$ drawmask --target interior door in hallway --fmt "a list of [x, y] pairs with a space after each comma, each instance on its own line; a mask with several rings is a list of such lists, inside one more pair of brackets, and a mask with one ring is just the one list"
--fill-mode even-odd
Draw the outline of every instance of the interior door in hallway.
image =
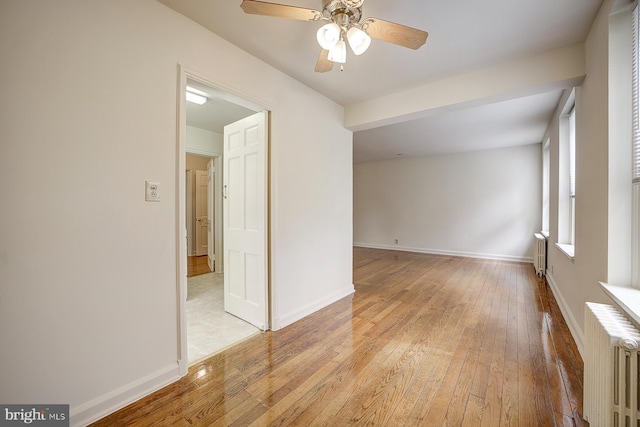
[[224, 242], [224, 302], [225, 310], [263, 330], [268, 327], [267, 308], [267, 145], [268, 138], [267, 117], [268, 112], [264, 111], [225, 126], [224, 131], [223, 202]]
[[208, 253], [208, 175], [207, 171], [197, 170], [196, 173], [196, 179], [195, 214], [196, 222], [195, 229], [196, 251], [196, 256], [207, 255]]
[[207, 222], [207, 243], [208, 247], [207, 256], [208, 266], [211, 271], [215, 271], [214, 264], [215, 257], [214, 230], [214, 215], [215, 193], [215, 169], [213, 165], [213, 159], [209, 159], [207, 164], [208, 184]]

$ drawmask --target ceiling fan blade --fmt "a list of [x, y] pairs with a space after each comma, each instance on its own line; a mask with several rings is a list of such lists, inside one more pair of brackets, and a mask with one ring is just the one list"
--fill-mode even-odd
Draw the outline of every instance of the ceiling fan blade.
[[311, 21], [316, 21], [320, 19], [322, 15], [321, 11], [292, 6], [266, 2], [255, 0], [242, 0], [241, 7], [245, 13], [259, 15], [275, 17], [279, 17], [298, 20]]
[[389, 42], [398, 45], [413, 49], [417, 49], [424, 45], [428, 36], [427, 32], [410, 27], [391, 22], [386, 21], [376, 18], [368, 18], [363, 23], [363, 29], [373, 38]]
[[322, 49], [315, 67], [315, 71], [321, 73], [331, 71], [334, 63], [328, 59], [328, 57], [329, 51], [325, 49]]

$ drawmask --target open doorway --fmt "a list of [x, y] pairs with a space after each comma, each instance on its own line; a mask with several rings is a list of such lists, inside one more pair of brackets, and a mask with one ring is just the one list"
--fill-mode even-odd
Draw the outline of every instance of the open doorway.
[[223, 202], [224, 126], [255, 114], [257, 110], [238, 103], [233, 96], [194, 78], [186, 78], [187, 99], [194, 100], [184, 103], [185, 121], [184, 154], [185, 198], [184, 212], [186, 233], [186, 249], [180, 259], [186, 260], [187, 268], [186, 292], [181, 292], [186, 298], [181, 315], [187, 329], [181, 327], [181, 336], [186, 332], [186, 346], [181, 342], [181, 351], [186, 350], [189, 365], [223, 349], [260, 331], [260, 329], [225, 311], [225, 289], [223, 221]]
[[187, 239], [187, 278], [216, 271], [215, 260], [216, 244], [216, 219], [220, 216], [215, 214], [215, 208], [217, 204], [215, 198], [216, 193], [215, 158], [186, 153], [186, 217]]

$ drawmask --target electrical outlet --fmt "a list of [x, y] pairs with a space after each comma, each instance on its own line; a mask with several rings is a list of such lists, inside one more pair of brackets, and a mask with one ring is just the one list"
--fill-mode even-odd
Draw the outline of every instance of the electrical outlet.
[[156, 202], [160, 202], [160, 182], [155, 182], [145, 181], [145, 201]]

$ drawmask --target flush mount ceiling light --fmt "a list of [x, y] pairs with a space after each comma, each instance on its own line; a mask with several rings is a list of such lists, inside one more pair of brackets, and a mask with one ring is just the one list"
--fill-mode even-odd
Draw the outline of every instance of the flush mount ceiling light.
[[243, 0], [241, 7], [245, 13], [259, 15], [310, 21], [322, 21], [326, 23], [317, 32], [317, 40], [322, 49], [315, 68], [315, 72], [326, 72], [332, 69], [334, 63], [344, 64], [346, 60], [346, 40], [354, 53], [359, 56], [368, 49], [373, 38], [416, 50], [424, 45], [428, 36], [427, 32], [395, 23], [375, 18], [362, 19], [362, 5], [365, 0], [322, 0], [322, 11], [255, 0]]
[[207, 102], [208, 100], [205, 93], [191, 87], [187, 86], [186, 89], [186, 100], [193, 103], [200, 105], [201, 105]]

